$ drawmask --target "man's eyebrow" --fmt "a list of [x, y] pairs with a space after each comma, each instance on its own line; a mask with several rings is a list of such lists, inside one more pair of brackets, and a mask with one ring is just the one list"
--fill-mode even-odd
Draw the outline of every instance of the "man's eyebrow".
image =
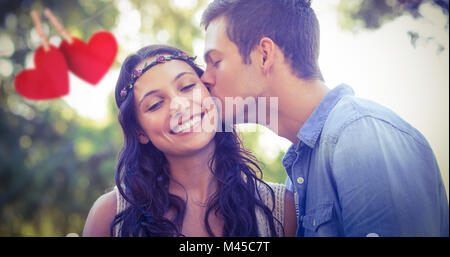
[[148, 92], [141, 98], [141, 99], [138, 105], [139, 108], [145, 98], [148, 96], [153, 94], [159, 92], [159, 90], [152, 90]]
[[179, 73], [173, 80], [172, 83], [173, 83], [183, 76], [188, 74], [195, 75], [194, 73], [190, 72], [183, 72]]

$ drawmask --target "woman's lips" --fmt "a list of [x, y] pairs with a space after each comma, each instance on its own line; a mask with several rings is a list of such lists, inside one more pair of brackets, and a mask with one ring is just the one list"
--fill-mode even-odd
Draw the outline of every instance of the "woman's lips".
[[183, 123], [176, 126], [172, 129], [170, 131], [171, 134], [181, 134], [190, 132], [194, 132], [198, 125], [200, 125], [207, 110], [195, 115], [192, 115], [189, 120]]

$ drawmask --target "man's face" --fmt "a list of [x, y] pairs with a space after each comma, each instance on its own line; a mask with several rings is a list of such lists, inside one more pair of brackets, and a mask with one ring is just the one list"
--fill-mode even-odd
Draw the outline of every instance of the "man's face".
[[212, 21], [209, 25], [206, 31], [205, 44], [205, 59], [207, 66], [206, 70], [201, 78], [204, 83], [210, 88], [211, 95], [220, 99], [222, 106], [222, 118], [232, 115], [236, 117], [236, 113], [225, 110], [225, 97], [235, 98], [240, 97], [244, 99], [248, 97], [256, 98], [261, 95], [262, 90], [261, 83], [261, 76], [254, 61], [250, 64], [244, 64], [243, 59], [240, 54], [237, 45], [232, 42], [228, 37], [226, 32], [227, 24], [226, 18], [222, 16]]

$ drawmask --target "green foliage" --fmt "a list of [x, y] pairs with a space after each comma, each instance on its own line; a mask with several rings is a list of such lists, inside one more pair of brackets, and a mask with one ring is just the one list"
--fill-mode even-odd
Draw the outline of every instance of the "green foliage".
[[[278, 148], [274, 145], [272, 149], [268, 149], [261, 146], [261, 142], [260, 142], [263, 130], [268, 130], [267, 128], [260, 126], [256, 125], [256, 132], [252, 128], [249, 132], [244, 130], [238, 134], [242, 139], [245, 148], [250, 150], [257, 158], [259, 162], [260, 167], [264, 173], [262, 178], [264, 181], [275, 182], [283, 184], [285, 183], [287, 176], [284, 168], [282, 164], [282, 160], [285, 152]], [[266, 155], [270, 151], [276, 151], [275, 157]]]
[[[31, 103], [15, 95], [9, 95], [5, 101], [6, 95], [2, 93], [0, 109], [0, 130], [1, 134], [0, 155], [0, 196], [1, 219], [0, 226], [0, 235], [27, 236], [38, 235], [55, 236], [62, 236], [69, 232], [81, 233], [88, 210], [93, 201], [107, 189], [113, 186], [114, 169], [117, 152], [121, 144], [120, 128], [111, 120], [109, 124], [102, 128], [95, 128], [77, 115], [63, 100], [56, 100], [41, 104]], [[21, 113], [20, 108], [27, 108], [27, 114]]]
[[[141, 16], [141, 33], [152, 35], [150, 38], [156, 38], [155, 42], [148, 42], [151, 43], [163, 43], [175, 46], [188, 52], [192, 53], [193, 49], [192, 43], [194, 39], [201, 38], [202, 29], [195, 19], [197, 12], [202, 11], [208, 2], [204, 0], [177, 1], [157, 0], [152, 1], [144, 0], [130, 0], [140, 12]], [[167, 34], [167, 42], [161, 42], [157, 39], [159, 33]]]
[[[365, 29], [373, 30], [379, 28], [385, 24], [403, 15], [407, 14], [416, 19], [424, 17], [421, 11], [421, 7], [425, 4], [430, 4], [435, 8], [439, 8], [447, 18], [445, 29], [448, 30], [449, 20], [449, 0], [375, 0], [340, 0], [337, 8], [338, 12], [338, 23], [341, 28], [355, 32]], [[426, 41], [434, 39], [432, 37], [421, 35], [415, 31], [404, 31], [411, 39], [411, 43], [415, 48], [417, 39], [424, 38]], [[438, 43], [437, 50], [437, 54], [445, 50], [445, 46]]]
[[[93, 122], [81, 117], [61, 99], [41, 102], [29, 101], [19, 96], [14, 89], [14, 76], [24, 68], [28, 58], [32, 57], [39, 44], [35, 39], [35, 33], [29, 14], [31, 10], [40, 10], [47, 6], [59, 17], [63, 17], [62, 22], [71, 34], [86, 41], [92, 34], [101, 29], [109, 30], [113, 27], [118, 11], [110, 1], [11, 1], [1, 3], [0, 54], [0, 99], [0, 236], [63, 236], [70, 232], [81, 234], [89, 208], [98, 196], [114, 185], [114, 175], [115, 161], [122, 142], [121, 129], [115, 121], [116, 114], [111, 94], [108, 123], [101, 127], [97, 126]], [[58, 34], [52, 27], [47, 25], [46, 19], [41, 15], [44, 27], [51, 42], [58, 38]]]
[[375, 1], [371, 0], [340, 0], [338, 7], [338, 23], [342, 28], [352, 30], [358, 30], [362, 28], [377, 29], [384, 24], [392, 20], [405, 14], [409, 14], [416, 18], [422, 17], [420, 10], [421, 5], [429, 3], [437, 8], [441, 9], [444, 14], [447, 15], [447, 28], [448, 26], [448, 12], [449, 4], [448, 0], [379, 0]]

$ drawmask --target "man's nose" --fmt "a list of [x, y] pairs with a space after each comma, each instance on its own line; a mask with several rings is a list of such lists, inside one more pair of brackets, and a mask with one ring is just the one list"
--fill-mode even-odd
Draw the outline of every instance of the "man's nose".
[[203, 83], [208, 89], [210, 91], [215, 84], [215, 80], [213, 75], [209, 72], [208, 73], [208, 68], [203, 74], [201, 77], [201, 79]]

